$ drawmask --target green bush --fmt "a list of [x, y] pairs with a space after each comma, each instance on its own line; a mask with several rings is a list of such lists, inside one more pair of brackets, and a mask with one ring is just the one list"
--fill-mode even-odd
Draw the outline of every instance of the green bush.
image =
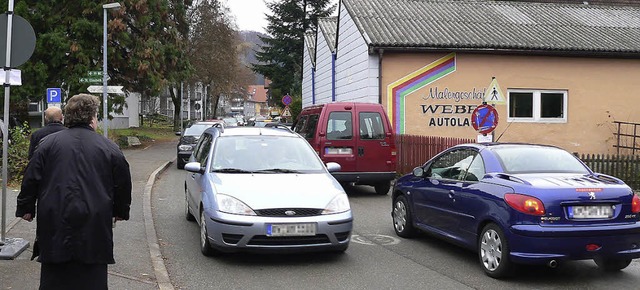
[[[10, 141], [8, 145], [8, 168], [7, 172], [8, 178], [8, 184], [13, 185], [19, 185], [22, 181], [24, 171], [28, 163], [28, 154], [30, 139], [29, 141], [30, 133], [27, 122], [22, 126], [20, 126], [9, 129]], [[0, 146], [2, 146], [3, 139], [0, 138]], [[0, 147], [0, 152], [1, 152], [4, 147]]]

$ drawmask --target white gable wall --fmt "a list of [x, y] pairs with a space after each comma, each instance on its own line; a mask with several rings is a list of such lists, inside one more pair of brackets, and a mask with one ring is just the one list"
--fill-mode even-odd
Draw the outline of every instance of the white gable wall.
[[313, 87], [312, 80], [312, 75], [313, 67], [311, 57], [309, 53], [309, 49], [306, 40], [304, 46], [303, 68], [302, 91], [302, 107], [310, 106], [312, 102]]
[[378, 82], [379, 68], [378, 55], [369, 55], [368, 52], [367, 44], [343, 4], [341, 8], [338, 29], [337, 57], [336, 64], [336, 101], [352, 101], [374, 103], [379, 103], [379, 86]]
[[315, 88], [315, 104], [332, 103], [332, 54], [329, 46], [322, 32], [318, 30], [316, 34], [317, 41], [316, 48], [316, 70], [315, 79], [316, 83]]

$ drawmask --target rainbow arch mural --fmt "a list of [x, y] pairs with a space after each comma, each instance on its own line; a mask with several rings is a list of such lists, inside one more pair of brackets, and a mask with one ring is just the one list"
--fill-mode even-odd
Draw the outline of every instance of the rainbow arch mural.
[[396, 134], [401, 134], [405, 133], [405, 97], [418, 90], [442, 78], [451, 73], [455, 72], [456, 68], [456, 53], [451, 53], [415, 71], [392, 83], [387, 86], [387, 113], [394, 127]]

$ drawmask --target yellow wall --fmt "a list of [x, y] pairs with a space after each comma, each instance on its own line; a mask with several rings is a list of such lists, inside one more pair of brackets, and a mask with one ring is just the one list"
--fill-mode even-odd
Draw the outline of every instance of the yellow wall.
[[[635, 122], [640, 124], [640, 59], [616, 59], [532, 56], [515, 56], [456, 53], [456, 70], [406, 96], [404, 105], [405, 127], [404, 134], [429, 135], [468, 138], [476, 138], [478, 134], [471, 125], [469, 108], [481, 104], [482, 100], [477, 98], [491, 83], [492, 77], [496, 77], [505, 99], [508, 89], [567, 90], [568, 99], [566, 123], [531, 123], [507, 122], [507, 105], [495, 105], [500, 117], [494, 133], [495, 138], [501, 135], [500, 142], [527, 142], [549, 144], [559, 146], [571, 152], [588, 153], [616, 153], [614, 132], [618, 131], [613, 121]], [[382, 61], [381, 91], [383, 103], [390, 110], [387, 100], [389, 85], [443, 57], [449, 53], [393, 53], [385, 52]], [[476, 99], [435, 99], [431, 97], [436, 90], [442, 91], [475, 93]], [[422, 107], [442, 105], [449, 109], [443, 114], [441, 110], [436, 113], [424, 112]], [[455, 118], [455, 126], [451, 121], [447, 124], [444, 118]], [[438, 120], [443, 124], [438, 126]]]

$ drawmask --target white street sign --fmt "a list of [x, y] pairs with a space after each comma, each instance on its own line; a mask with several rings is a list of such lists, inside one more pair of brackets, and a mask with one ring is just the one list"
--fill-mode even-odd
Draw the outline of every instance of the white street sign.
[[[9, 76], [10, 76], [9, 80], [9, 84], [12, 85], [16, 86], [20, 86], [22, 85], [21, 78], [21, 70], [15, 69], [10, 69], [9, 72]], [[0, 85], [4, 85], [5, 84], [6, 76], [6, 71], [2, 70], [0, 70]]]
[[[122, 92], [123, 86], [107, 86], [107, 93], [112, 94], [124, 94], [123, 90]], [[103, 86], [99, 85], [92, 85], [87, 88], [87, 91], [91, 93], [103, 93]]]

